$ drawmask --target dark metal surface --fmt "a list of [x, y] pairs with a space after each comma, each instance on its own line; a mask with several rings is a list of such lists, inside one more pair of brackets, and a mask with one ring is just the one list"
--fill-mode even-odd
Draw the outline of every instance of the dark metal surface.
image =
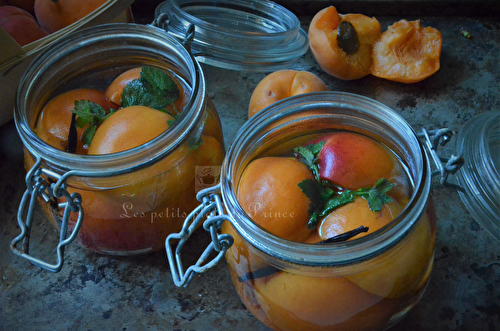
[[[66, 262], [61, 272], [56, 274], [43, 271], [12, 254], [9, 247], [10, 241], [19, 234], [16, 218], [18, 204], [25, 187], [21, 145], [11, 122], [0, 128], [0, 330], [235, 330], [246, 331], [269, 330], [246, 310], [234, 290], [224, 262], [204, 275], [196, 276], [188, 288], [176, 288], [172, 283], [164, 252], [138, 257], [112, 257], [95, 254], [75, 245], [66, 248]], [[500, 20], [496, 18], [466, 18], [421, 16], [422, 25], [435, 27], [442, 32], [444, 39], [440, 70], [435, 75], [417, 84], [406, 85], [369, 77], [354, 81], [341, 81], [323, 73], [309, 52], [290, 69], [313, 71], [324, 80], [330, 89], [356, 93], [373, 98], [391, 107], [400, 114], [417, 130], [425, 126], [429, 129], [445, 127], [458, 131], [469, 118], [486, 111], [500, 111]], [[438, 218], [435, 264], [430, 283], [421, 301], [393, 330], [417, 331], [432, 330], [500, 330], [500, 245], [470, 215], [461, 202], [456, 191], [436, 186], [432, 192]], [[236, 72], [204, 66], [209, 94], [222, 118], [226, 145], [234, 138], [237, 130], [247, 118], [247, 108], [251, 93], [265, 73]], [[38, 210], [38, 220], [32, 244], [33, 255], [53, 257], [58, 234]], [[384, 27], [400, 19], [410, 16], [378, 17]], [[209, 234], [201, 231], [196, 234], [198, 242], [207, 243]], [[473, 37], [469, 40], [459, 32], [464, 27]], [[138, 20], [146, 22], [153, 17], [136, 15]], [[301, 17], [306, 30], [311, 17]], [[451, 142], [444, 150], [452, 152], [453, 147]], [[199, 253], [192, 247], [192, 259]]]

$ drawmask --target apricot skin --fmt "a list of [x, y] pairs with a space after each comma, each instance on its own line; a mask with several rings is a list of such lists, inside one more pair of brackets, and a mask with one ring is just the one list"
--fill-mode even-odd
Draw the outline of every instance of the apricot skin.
[[336, 132], [313, 139], [312, 143], [318, 143], [324, 141], [325, 143], [318, 156], [320, 173], [321, 178], [328, 180], [344, 188], [353, 189], [357, 189], [367, 187], [372, 187], [379, 179], [383, 178], [390, 179], [396, 164], [395, 158], [378, 143], [363, 135], [349, 132]]
[[310, 200], [301, 190], [298, 184], [305, 179], [313, 179], [312, 173], [304, 164], [292, 158], [280, 157], [264, 157], [254, 160], [247, 166], [242, 175], [238, 186], [237, 197], [240, 204], [252, 220], [274, 235], [288, 240], [301, 242], [310, 235], [310, 230], [306, 226], [309, 218], [308, 211]]
[[[84, 88], [80, 88], [65, 92], [51, 99], [43, 108], [35, 128], [35, 133], [44, 141], [48, 144], [58, 149], [62, 150], [66, 149], [72, 114], [75, 105], [75, 101], [84, 100], [89, 100], [100, 105], [106, 110], [113, 109], [117, 109], [117, 105], [107, 100], [103, 92], [95, 89]], [[83, 154], [87, 154], [87, 148], [81, 139], [84, 129], [77, 128], [78, 138], [76, 153]]]
[[279, 70], [268, 75], [261, 80], [254, 90], [251, 97], [248, 112], [248, 117], [251, 117], [264, 108], [280, 100], [296, 95], [312, 92], [327, 91], [328, 89], [324, 82], [318, 77], [312, 73], [306, 71], [286, 70]]
[[106, 2], [106, 0], [89, 0], [85, 1], [73, 0], [59, 0], [55, 2], [51, 0], [36, 0], [34, 4], [34, 9], [36, 17], [41, 27], [50, 33], [52, 33], [62, 29], [74, 23], [92, 12]]
[[2, 6], [0, 9], [0, 25], [20, 46], [24, 46], [48, 35], [46, 31], [41, 28], [31, 14], [23, 9], [11, 6]]

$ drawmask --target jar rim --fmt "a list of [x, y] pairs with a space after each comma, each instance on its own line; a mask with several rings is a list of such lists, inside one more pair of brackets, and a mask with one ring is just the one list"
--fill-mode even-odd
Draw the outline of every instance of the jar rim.
[[309, 48], [308, 38], [297, 17], [285, 7], [268, 0], [220, 0], [215, 2], [210, 0], [167, 0], [158, 5], [155, 11], [156, 18], [163, 14], [168, 16], [167, 32], [183, 41], [191, 24], [195, 26], [195, 34], [191, 46], [198, 61], [207, 64], [227, 69], [262, 71], [287, 67], [303, 55]]
[[[55, 46], [40, 53], [31, 63], [21, 78], [16, 97], [14, 112], [15, 125], [23, 143], [30, 153], [56, 166], [63, 171], [77, 172], [81, 176], [107, 176], [128, 173], [153, 163], [167, 155], [183, 142], [201, 117], [206, 95], [204, 74], [200, 65], [181, 43], [157, 27], [126, 23], [112, 23], [86, 28], [67, 35]], [[192, 94], [186, 106], [187, 111], [183, 112], [178, 118], [175, 125], [157, 137], [142, 145], [122, 152], [102, 155], [81, 155], [62, 151], [51, 146], [38, 137], [31, 127], [27, 112], [29, 96], [44, 70], [51, 71], [54, 65], [64, 62], [66, 56], [75, 52], [84, 52], [92, 47], [98, 47], [102, 44], [116, 43], [126, 48], [134, 46], [134, 41], [145, 40], [159, 46], [154, 49], [150, 49], [153, 55], [160, 53], [175, 52], [176, 59], [182, 58], [185, 66], [192, 77]], [[116, 55], [112, 60], [116, 65], [120, 65], [120, 56]], [[144, 55], [145, 47], [140, 47], [140, 51]], [[78, 68], [74, 71], [82, 71]]]
[[[282, 100], [266, 108], [249, 119], [238, 132], [226, 155], [221, 172], [221, 194], [232, 224], [238, 234], [254, 248], [274, 258], [274, 263], [279, 264], [283, 263], [288, 264], [319, 266], [344, 265], [367, 259], [391, 247], [404, 238], [411, 230], [425, 210], [430, 191], [431, 177], [430, 163], [416, 133], [404, 119], [387, 106], [373, 99], [351, 93], [326, 91], [304, 94]], [[267, 128], [292, 115], [303, 115], [310, 108], [320, 108], [331, 109], [332, 115], [335, 108], [344, 110], [355, 109], [363, 111], [381, 119], [389, 121], [390, 125], [400, 126], [406, 129], [404, 139], [410, 140], [411, 146], [415, 159], [417, 171], [411, 198], [404, 210], [387, 226], [363, 237], [348, 241], [325, 245], [316, 245], [292, 242], [272, 235], [252, 221], [250, 217], [239, 204], [236, 195], [235, 175], [242, 162], [236, 160], [239, 155], [245, 154], [244, 158], [250, 156], [246, 145], [257, 135]], [[257, 140], [262, 143], [265, 137]]]

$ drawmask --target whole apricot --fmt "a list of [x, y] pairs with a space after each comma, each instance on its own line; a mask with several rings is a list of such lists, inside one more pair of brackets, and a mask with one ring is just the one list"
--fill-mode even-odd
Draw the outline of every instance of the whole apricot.
[[[110, 109], [117, 109], [118, 106], [107, 99], [102, 91], [94, 89], [84, 88], [80, 88], [65, 92], [51, 99], [43, 108], [34, 129], [35, 133], [44, 141], [55, 148], [65, 151], [68, 143], [68, 138], [72, 115], [72, 111], [75, 107], [75, 101], [88, 100], [96, 103], [103, 107], [107, 112]], [[77, 128], [77, 133], [78, 137], [76, 149], [76, 153], [81, 154], [87, 154], [87, 146], [85, 146], [82, 140], [82, 136], [84, 128]]]
[[4, 29], [20, 46], [24, 46], [48, 35], [48, 33], [39, 26], [37, 22], [31, 14], [23, 9], [12, 6], [0, 6], [0, 27]]
[[73, 0], [35, 0], [34, 7], [35, 15], [41, 27], [50, 33], [52, 33], [64, 28], [76, 22], [91, 13], [105, 3], [108, 0], [89, 0], [85, 1]]
[[360, 134], [344, 131], [338, 131], [315, 138], [311, 143], [318, 143], [324, 141], [324, 145], [318, 155], [319, 174], [322, 179], [330, 181], [344, 188], [352, 190], [367, 187], [371, 187], [381, 178], [389, 179], [394, 176], [394, 172], [400, 170], [394, 156], [382, 145], [372, 139]]
[[368, 17], [360, 14], [350, 14], [342, 15], [338, 13], [335, 7], [331, 6], [318, 12], [313, 18], [310, 24], [308, 32], [310, 48], [316, 61], [324, 71], [333, 76], [345, 80], [351, 80], [361, 78], [371, 73], [372, 57], [372, 48], [381, 35], [381, 26], [377, 19]]
[[284, 239], [295, 241], [303, 241], [310, 233], [307, 224], [309, 218], [308, 211], [310, 202], [308, 197], [303, 193], [298, 185], [303, 179], [313, 179], [311, 171], [302, 163], [292, 158], [280, 157], [263, 157], [254, 160], [246, 167], [240, 179], [237, 192], [237, 198], [239, 203], [252, 220], [269, 232]]
[[117, 111], [106, 118], [96, 131], [88, 150], [88, 154], [109, 154], [124, 151], [141, 145], [155, 138], [168, 129], [170, 121], [175, 120], [172, 116], [164, 112], [144, 106], [130, 106]]
[[280, 100], [293, 96], [310, 92], [327, 91], [328, 89], [324, 82], [318, 77], [311, 72], [291, 70], [279, 70], [268, 75], [261, 80], [253, 91], [250, 101], [248, 112], [248, 117], [251, 117], [264, 108]]
[[416, 83], [432, 75], [440, 69], [440, 57], [442, 45], [442, 35], [437, 29], [430, 27], [422, 27], [419, 20], [413, 21], [401, 20], [388, 27], [387, 31], [384, 32], [374, 46], [373, 51], [373, 64], [371, 73], [375, 76], [393, 81], [404, 83]]

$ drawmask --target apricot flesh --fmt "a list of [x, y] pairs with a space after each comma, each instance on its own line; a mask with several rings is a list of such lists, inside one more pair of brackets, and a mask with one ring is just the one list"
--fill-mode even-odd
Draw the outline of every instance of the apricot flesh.
[[373, 64], [371, 73], [375, 76], [393, 81], [404, 83], [415, 83], [429, 77], [439, 70], [440, 66], [440, 57], [442, 45], [442, 38], [441, 34], [437, 29], [430, 27], [422, 27], [419, 20], [413, 21], [402, 20], [390, 26], [381, 36], [379, 41], [374, 45], [373, 52]]

